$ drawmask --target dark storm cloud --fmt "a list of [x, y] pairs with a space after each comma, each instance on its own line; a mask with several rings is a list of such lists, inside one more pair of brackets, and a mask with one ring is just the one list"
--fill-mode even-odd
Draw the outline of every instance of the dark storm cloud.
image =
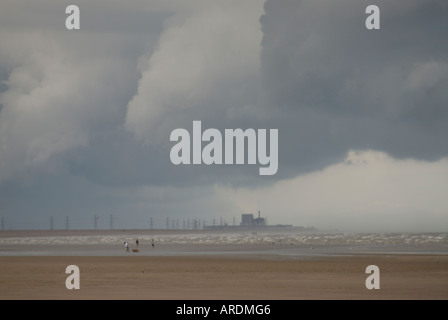
[[[132, 194], [145, 186], [158, 186], [163, 192], [177, 194], [167, 186], [189, 186], [191, 199], [199, 199], [207, 192], [190, 186], [196, 183], [220, 181], [221, 170], [174, 167], [169, 160], [169, 132], [177, 126], [187, 126], [212, 104], [230, 106], [221, 100], [230, 90], [234, 90], [232, 101], [237, 101], [241, 95], [229, 82], [213, 81], [230, 65], [230, 79], [245, 77], [245, 68], [237, 69], [233, 64], [234, 60], [243, 67], [254, 52], [236, 51], [226, 64], [215, 63], [226, 61], [227, 52], [218, 58], [222, 39], [213, 39], [216, 35], [204, 31], [204, 23], [215, 24], [224, 37], [226, 32], [220, 25], [231, 26], [235, 23], [220, 18], [219, 6], [223, 5], [227, 17], [233, 14], [239, 16], [230, 40], [245, 26], [245, 14], [253, 11], [250, 4], [241, 5], [242, 11], [222, 3], [205, 5], [203, 1], [180, 3], [176, 1], [132, 1], [124, 7], [122, 1], [79, 1], [81, 16], [81, 30], [71, 31], [65, 29], [65, 7], [69, 2], [39, 1], [6, 1], [1, 4], [0, 34], [2, 45], [0, 49], [1, 108], [0, 115], [0, 198], [2, 205], [2, 215], [7, 220], [22, 223], [24, 219], [54, 215], [62, 216], [66, 213], [90, 218], [94, 212], [117, 212], [123, 207], [134, 214], [149, 211], [136, 206]], [[149, 144], [137, 139], [133, 132], [123, 130], [129, 103], [137, 93], [157, 92], [161, 89], [163, 98], [189, 92], [178, 86], [189, 82], [175, 82], [180, 77], [191, 76], [182, 69], [188, 46], [192, 47], [191, 56], [209, 48], [214, 54], [206, 72], [198, 75], [199, 82], [192, 87], [198, 96], [202, 96], [200, 84], [209, 83], [206, 100], [196, 104], [191, 113], [183, 112], [181, 117], [166, 117], [160, 125], [150, 131]], [[154, 77], [156, 86], [142, 87], [140, 92], [138, 84], [149, 58], [162, 49], [165, 44], [174, 44], [175, 50], [168, 49], [170, 61], [156, 60], [156, 69], [178, 60], [179, 73], [167, 73]], [[214, 89], [213, 82], [229, 87], [224, 93]], [[262, 8], [260, 1], [258, 11], [248, 25], [256, 24]], [[198, 31], [202, 31], [195, 48], [190, 46]], [[185, 97], [179, 96], [168, 103], [183, 101]], [[201, 60], [197, 58], [197, 70], [202, 70]], [[202, 178], [204, 171], [211, 174], [211, 178]], [[164, 213], [169, 205], [165, 202], [166, 206], [158, 205]], [[236, 46], [250, 34], [235, 41]], [[153, 198], [146, 194], [143, 198], [151, 202]], [[207, 110], [208, 118], [213, 119], [212, 112]], [[152, 127], [149, 121], [141, 127]], [[180, 37], [185, 30], [188, 37]], [[183, 29], [185, 24], [193, 29]], [[232, 78], [233, 70], [238, 74]]]
[[[2, 46], [0, 50], [0, 80], [2, 80], [0, 102], [2, 109], [0, 115], [0, 180], [19, 178], [25, 172], [38, 172], [43, 168], [64, 166], [71, 155], [84, 159], [83, 152], [89, 153], [89, 148], [96, 148], [95, 142], [99, 140], [115, 139], [120, 133], [119, 129], [126, 113], [126, 104], [135, 93], [139, 75], [137, 69], [139, 57], [151, 51], [162, 28], [162, 24], [169, 12], [154, 2], [150, 10], [147, 3], [138, 1], [120, 11], [117, 1], [77, 2], [81, 9], [81, 29], [72, 32], [65, 29], [65, 3], [50, 1], [33, 2], [25, 1], [8, 1], [2, 3], [1, 30]], [[118, 19], [121, 11], [128, 22], [123, 26], [123, 20]], [[109, 143], [112, 149], [116, 142]]]
[[411, 1], [401, 2], [379, 1], [374, 3], [380, 7], [381, 30], [367, 30], [364, 23], [367, 16], [364, 9], [371, 3], [367, 1], [269, 1], [265, 3], [265, 14], [260, 19], [263, 32], [261, 68], [265, 104], [277, 112], [283, 139], [282, 157], [284, 167], [289, 165], [292, 175], [294, 170], [304, 171], [316, 169], [344, 155], [350, 149], [374, 149], [384, 151], [395, 157], [435, 160], [448, 154], [448, 93], [448, 45], [446, 38], [448, 27], [448, 5], [440, 1]]
[[[384, 151], [395, 157], [435, 160], [448, 154], [448, 51], [446, 38], [448, 5], [440, 1], [380, 1], [376, 3], [381, 8], [381, 29], [370, 31], [365, 28], [365, 9], [369, 1], [323, 1], [267, 0], [262, 11], [262, 1], [128, 1], [76, 1], [81, 10], [81, 29], [72, 32], [65, 29], [65, 8], [70, 2], [41, 1], [37, 2], [7, 0], [0, 4], [0, 206], [6, 216], [29, 217], [67, 214], [92, 217], [95, 212], [105, 215], [135, 212], [144, 216], [150, 203], [157, 209], [155, 214], [186, 211], [181, 214], [200, 211], [205, 196], [212, 196], [211, 185], [265, 187], [276, 181], [320, 169], [341, 161], [351, 149], [372, 149]], [[279, 169], [277, 175], [260, 177], [257, 165], [174, 166], [170, 161], [170, 132], [177, 128], [191, 129], [193, 120], [201, 120], [204, 128], [279, 129]], [[189, 198], [193, 204], [188, 208], [182, 206]]]
[[[116, 185], [162, 185], [192, 183], [254, 184], [285, 178], [324, 167], [341, 160], [350, 149], [375, 149], [385, 151], [393, 156], [434, 160], [447, 154], [448, 48], [445, 40], [447, 5], [436, 1], [408, 1], [401, 4], [384, 1], [377, 3], [381, 10], [381, 30], [368, 31], [364, 25], [368, 1], [280, 1], [266, 1], [264, 15], [252, 13], [252, 5], [224, 6], [194, 2], [184, 5], [154, 2], [150, 7], [139, 0], [122, 9], [118, 2], [80, 3], [82, 10], [82, 27], [79, 33], [71, 33], [58, 25], [66, 16], [60, 13], [65, 6], [48, 1], [30, 6], [20, 1], [10, 5], [16, 20], [7, 15], [2, 20], [4, 43], [1, 68], [2, 90], [1, 110], [3, 147], [1, 155], [3, 169], [0, 176], [11, 177], [26, 170], [55, 165], [54, 160], [65, 162], [62, 166], [97, 183]], [[173, 166], [169, 160], [169, 134], [173, 129], [181, 127], [191, 130], [192, 120], [202, 120], [205, 128], [279, 128], [279, 171], [274, 177], [258, 177], [255, 166]], [[22, 94], [31, 91], [31, 100], [45, 117], [34, 117]], [[260, 38], [253, 37], [261, 26]], [[204, 25], [214, 26], [212, 34]]]

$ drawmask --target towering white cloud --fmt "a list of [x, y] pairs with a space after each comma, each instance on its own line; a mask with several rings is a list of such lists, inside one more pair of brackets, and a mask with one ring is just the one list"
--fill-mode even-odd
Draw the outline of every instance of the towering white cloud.
[[136, 95], [129, 103], [125, 126], [146, 143], [156, 143], [162, 139], [166, 141], [166, 137], [157, 137], [157, 127], [162, 125], [165, 120], [179, 117], [178, 112], [204, 107], [211, 109], [219, 107], [216, 101], [225, 97], [230, 100], [233, 93], [239, 90], [239, 86], [258, 72], [261, 37], [261, 29], [258, 21], [263, 9], [263, 2], [259, 0], [214, 2], [213, 1], [198, 2], [192, 7], [180, 10], [166, 22], [165, 30], [160, 36], [156, 47], [145, 66], [141, 70], [141, 77]]

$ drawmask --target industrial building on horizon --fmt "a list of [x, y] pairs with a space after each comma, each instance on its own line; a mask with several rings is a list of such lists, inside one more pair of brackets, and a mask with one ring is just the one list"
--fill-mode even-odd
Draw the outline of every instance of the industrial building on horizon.
[[257, 228], [292, 228], [300, 230], [315, 230], [315, 227], [295, 227], [292, 225], [279, 224], [273, 225], [268, 225], [266, 217], [261, 217], [260, 211], [258, 211], [258, 217], [254, 219], [254, 214], [250, 213], [245, 213], [241, 215], [241, 221], [240, 225], [231, 225], [223, 224], [219, 225], [203, 226], [203, 229], [224, 229]]
[[263, 227], [267, 225], [266, 220], [266, 219], [261, 217], [260, 215], [260, 211], [258, 211], [258, 218], [255, 218], [254, 220], [254, 215], [252, 214], [242, 214], [242, 216], [240, 226], [245, 227]]

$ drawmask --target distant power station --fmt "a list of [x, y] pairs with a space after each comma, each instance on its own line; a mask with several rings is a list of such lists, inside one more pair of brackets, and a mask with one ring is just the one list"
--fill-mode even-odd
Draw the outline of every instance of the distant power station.
[[[241, 222], [239, 226], [235, 224], [232, 226], [226, 224], [206, 226], [204, 224], [203, 229], [223, 229], [256, 228], [275, 228], [294, 227], [291, 225], [286, 225], [280, 224], [272, 225], [268, 225], [266, 218], [261, 217], [260, 211], [258, 211], [258, 217], [255, 218], [253, 214], [246, 213], [241, 215]], [[295, 227], [293, 228], [306, 230], [310, 229], [310, 230], [315, 228]]]
[[261, 227], [266, 226], [266, 221], [264, 218], [260, 217], [260, 211], [258, 211], [258, 218], [254, 218], [253, 214], [242, 214], [242, 217], [240, 226], [245, 227]]

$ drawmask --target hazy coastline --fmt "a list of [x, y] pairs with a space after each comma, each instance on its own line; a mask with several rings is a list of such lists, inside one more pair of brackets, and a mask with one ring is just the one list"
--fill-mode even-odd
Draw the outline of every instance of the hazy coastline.
[[[24, 230], [12, 230], [0, 232], [0, 256], [17, 255], [57, 255], [120, 256], [125, 254], [124, 242], [128, 242], [131, 249], [140, 249], [137, 253], [131, 252], [131, 254], [146, 255], [174, 255], [247, 254], [299, 257], [318, 255], [324, 255], [362, 253], [403, 253], [426, 254], [448, 254], [448, 233], [350, 233], [307, 231], [298, 231], [294, 228], [248, 229], [198, 230]], [[138, 248], [136, 242], [137, 238], [139, 242]], [[151, 245], [153, 240], [155, 245]]]

